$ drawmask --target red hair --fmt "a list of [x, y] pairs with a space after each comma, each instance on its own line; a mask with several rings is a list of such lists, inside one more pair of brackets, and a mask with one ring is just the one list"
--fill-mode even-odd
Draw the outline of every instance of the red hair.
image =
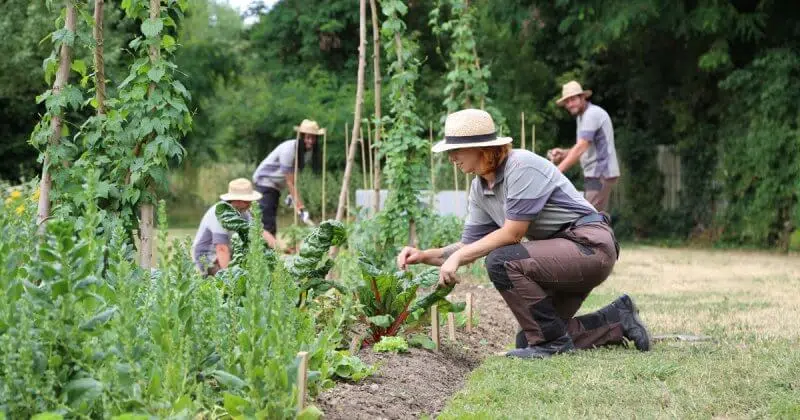
[[481, 171], [480, 175], [494, 172], [507, 157], [512, 149], [511, 143], [506, 145], [498, 146], [481, 147], [479, 150], [481, 157]]

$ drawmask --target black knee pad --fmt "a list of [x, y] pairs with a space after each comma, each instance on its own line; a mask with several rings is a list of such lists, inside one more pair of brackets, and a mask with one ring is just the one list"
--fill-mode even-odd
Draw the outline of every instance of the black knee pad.
[[514, 244], [495, 249], [488, 254], [485, 260], [486, 268], [490, 279], [498, 291], [511, 290], [513, 286], [505, 268], [505, 262], [529, 258], [530, 256], [526, 249], [521, 244]]

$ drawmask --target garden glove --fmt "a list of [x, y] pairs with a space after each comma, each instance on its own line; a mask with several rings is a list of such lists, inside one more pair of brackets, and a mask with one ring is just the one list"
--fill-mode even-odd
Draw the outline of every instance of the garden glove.
[[314, 224], [312, 220], [311, 219], [310, 215], [306, 209], [303, 208], [298, 211], [298, 216], [302, 222], [309, 226], [314, 226]]

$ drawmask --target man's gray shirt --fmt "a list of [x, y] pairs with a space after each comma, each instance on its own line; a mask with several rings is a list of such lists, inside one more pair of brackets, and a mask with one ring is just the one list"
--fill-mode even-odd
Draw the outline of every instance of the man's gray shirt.
[[615, 148], [613, 127], [610, 117], [606, 111], [597, 105], [588, 102], [584, 113], [577, 117], [577, 139], [585, 139], [590, 143], [590, 147], [581, 156], [580, 161], [585, 178], [615, 178], [620, 176], [619, 165]]
[[508, 157], [495, 171], [495, 184], [491, 189], [481, 177], [474, 177], [469, 194], [469, 207], [461, 242], [466, 244], [474, 242], [503, 226], [505, 219], [531, 222], [526, 235], [529, 240], [547, 239], [567, 225], [584, 215], [597, 212], [593, 206], [581, 195], [567, 178], [549, 161], [527, 150], [512, 150]]

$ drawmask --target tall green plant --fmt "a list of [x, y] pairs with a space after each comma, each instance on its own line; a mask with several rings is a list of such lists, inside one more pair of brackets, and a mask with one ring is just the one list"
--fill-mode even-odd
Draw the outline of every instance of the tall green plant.
[[[445, 99], [442, 103], [448, 114], [464, 108], [478, 108], [487, 110], [492, 116], [499, 132], [507, 132], [506, 121], [499, 109], [490, 105], [488, 80], [491, 76], [491, 71], [485, 63], [481, 64], [478, 53], [474, 28], [476, 24], [475, 9], [470, 7], [468, 0], [442, 0], [437, 2], [429, 15], [429, 22], [434, 36], [449, 35], [451, 42], [447, 67], [448, 71], [445, 77], [447, 83], [443, 91]], [[443, 6], [448, 6], [449, 20], [441, 21], [445, 13], [442, 9]]]
[[384, 209], [378, 216], [383, 227], [383, 248], [390, 249], [408, 242], [410, 229], [420, 218], [422, 211], [418, 201], [419, 191], [427, 185], [427, 170], [426, 165], [429, 147], [429, 142], [421, 137], [425, 127], [416, 110], [415, 84], [419, 76], [418, 45], [406, 34], [406, 24], [402, 19], [408, 12], [407, 6], [400, 0], [381, 1], [382, 12], [386, 16], [381, 31], [388, 60], [391, 78], [389, 84], [389, 97], [390, 111], [383, 124], [385, 133], [379, 145], [381, 156], [385, 158], [384, 172], [390, 193]]

